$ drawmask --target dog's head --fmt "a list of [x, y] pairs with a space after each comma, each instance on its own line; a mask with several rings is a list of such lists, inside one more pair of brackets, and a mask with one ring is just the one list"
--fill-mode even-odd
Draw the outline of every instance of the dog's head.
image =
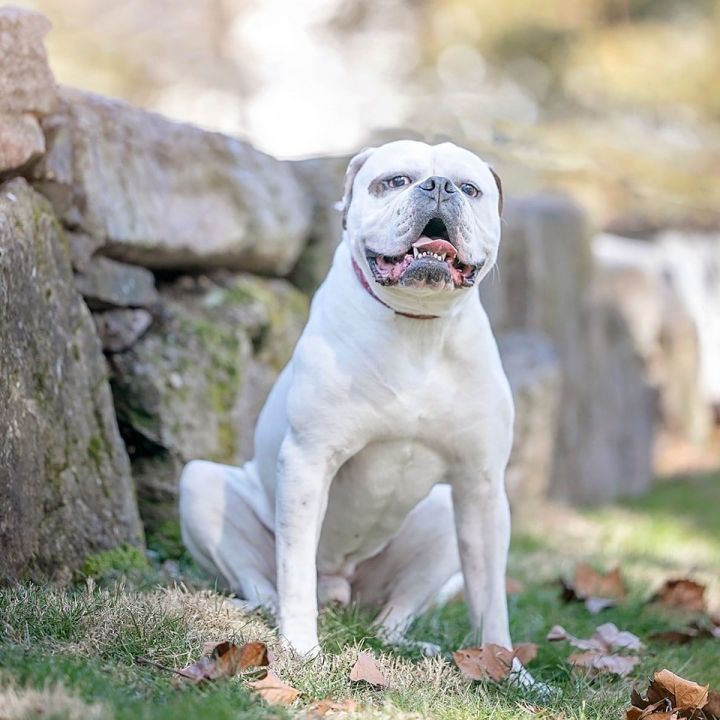
[[433, 146], [413, 141], [400, 141], [364, 150], [352, 159], [347, 170], [343, 203], [343, 227], [354, 258], [368, 279], [380, 286], [382, 299], [388, 300], [386, 289], [397, 299], [401, 294], [422, 297], [441, 294], [450, 299], [475, 286], [495, 263], [500, 237], [500, 214], [502, 207], [502, 192], [499, 178], [486, 163], [469, 151], [449, 143]]

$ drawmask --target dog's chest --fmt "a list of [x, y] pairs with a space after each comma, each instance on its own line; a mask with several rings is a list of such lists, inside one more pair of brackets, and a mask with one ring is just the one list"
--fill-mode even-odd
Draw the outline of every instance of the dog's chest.
[[439, 453], [416, 441], [410, 440], [389, 440], [372, 442], [342, 467], [332, 483], [318, 551], [318, 570], [325, 573], [351, 573], [354, 566], [360, 561], [376, 554], [396, 535], [408, 513], [424, 498], [436, 483], [442, 481], [446, 471], [445, 461]]

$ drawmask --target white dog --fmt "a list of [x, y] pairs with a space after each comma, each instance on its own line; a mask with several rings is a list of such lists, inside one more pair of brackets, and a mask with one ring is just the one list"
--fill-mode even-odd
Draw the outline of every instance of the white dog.
[[357, 601], [379, 607], [378, 622], [387, 640], [401, 642], [408, 625], [425, 607], [445, 596], [461, 570], [472, 623], [484, 641], [511, 647], [504, 580], [511, 524], [503, 477], [512, 442], [513, 403], [494, 338], [475, 287], [495, 263], [500, 237], [501, 187], [494, 172], [474, 154], [449, 143], [437, 146], [405, 140], [362, 151], [348, 164], [343, 205], [345, 231], [328, 276], [313, 299], [309, 320], [290, 361], [278, 379], [259, 418], [255, 436], [256, 457], [240, 468], [193, 460], [182, 472], [180, 506], [183, 538], [193, 556], [247, 602], [274, 608], [282, 637], [300, 655], [318, 652], [317, 603]]

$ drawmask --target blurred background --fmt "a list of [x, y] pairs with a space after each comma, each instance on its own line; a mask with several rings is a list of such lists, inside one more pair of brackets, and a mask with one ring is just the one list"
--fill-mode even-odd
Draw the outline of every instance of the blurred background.
[[54, 25], [47, 41], [51, 65], [59, 82], [121, 98], [178, 119], [244, 137], [266, 152], [285, 159], [352, 151], [374, 139], [412, 134], [431, 139], [447, 136], [504, 159], [504, 170], [516, 191], [548, 186], [563, 188], [581, 200], [598, 226], [664, 227], [669, 224], [711, 229], [720, 225], [720, 3], [715, 0], [553, 0], [535, 4], [516, 0], [373, 0], [199, 0], [195, 1], [23, 0], [18, 4], [40, 9]]

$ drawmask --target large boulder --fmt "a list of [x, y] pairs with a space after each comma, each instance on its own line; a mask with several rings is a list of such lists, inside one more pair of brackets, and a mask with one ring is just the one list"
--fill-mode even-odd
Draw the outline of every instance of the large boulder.
[[310, 229], [312, 202], [290, 165], [259, 152], [246, 142], [176, 122], [115, 100], [65, 88], [61, 92], [61, 105], [57, 112], [42, 119], [49, 150], [33, 171], [34, 184], [50, 199], [65, 225], [102, 240], [101, 253], [119, 260], [164, 270], [215, 268], [239, 269], [285, 276], [294, 266]]
[[662, 256], [654, 242], [626, 240], [601, 234], [594, 239], [593, 245], [597, 266], [597, 284], [606, 298], [611, 299], [622, 315], [633, 337], [634, 343], [645, 365], [648, 382], [658, 390], [662, 426], [671, 436], [699, 444], [708, 439], [711, 433], [712, 417], [709, 399], [704, 396], [701, 384], [701, 360], [698, 327], [662, 262]]
[[54, 79], [48, 65], [43, 39], [50, 28], [50, 22], [40, 13], [13, 7], [1, 7], [0, 12], [0, 175], [27, 165], [40, 156], [45, 149], [44, 137], [38, 121], [38, 117], [53, 110], [57, 101], [57, 91]]
[[504, 368], [511, 386], [515, 407], [515, 425], [512, 451], [506, 474], [506, 485], [513, 513], [513, 527], [520, 527], [530, 524], [548, 498], [551, 485], [560, 389], [560, 370], [557, 356], [549, 339], [540, 333], [515, 331], [498, 336], [498, 344]]
[[313, 201], [313, 215], [312, 228], [307, 242], [290, 277], [291, 281], [304, 292], [312, 294], [326, 277], [334, 252], [342, 237], [342, 216], [339, 205], [343, 196], [345, 171], [351, 158], [347, 156], [313, 158], [294, 162], [294, 168], [296, 173], [303, 181]]
[[18, 179], [0, 185], [0, 431], [4, 437], [0, 447], [0, 579], [64, 574], [78, 566], [87, 554], [142, 539], [131, 481], [129, 461], [116, 422], [105, 361], [90, 313], [75, 289], [67, 245], [49, 203], [30, 188], [24, 180]]
[[562, 376], [551, 490], [553, 496], [575, 502], [601, 502], [622, 495], [642, 493], [652, 482], [652, 447], [656, 414], [655, 395], [648, 382], [643, 363], [627, 323], [614, 300], [597, 285], [591, 251], [590, 236], [583, 213], [573, 202], [560, 196], [536, 196], [508, 201], [497, 272], [481, 285], [481, 295], [497, 332], [519, 328], [547, 333], [557, 352]]
[[119, 262], [100, 256], [89, 259], [82, 270], [76, 273], [75, 278], [76, 286], [92, 310], [102, 310], [114, 308], [151, 308], [158, 302], [159, 297], [155, 287], [155, 278], [149, 270], [141, 267]]
[[214, 279], [185, 277], [161, 289], [163, 308], [160, 320], [128, 351], [111, 355], [112, 381], [118, 417], [130, 451], [144, 520], [150, 531], [177, 517], [177, 482], [181, 466], [190, 459], [201, 458], [236, 464], [253, 456], [252, 437], [256, 419], [275, 378], [288, 359], [307, 315], [307, 299], [285, 281], [260, 279], [247, 275], [218, 275]]
[[670, 428], [690, 440], [701, 441], [709, 437], [712, 421], [712, 407], [720, 408], [720, 234], [673, 231], [666, 231], [649, 238], [637, 239], [604, 233], [595, 238], [593, 247], [597, 261], [607, 274], [631, 276], [635, 279], [632, 288], [618, 295], [640, 344], [648, 354], [654, 350], [657, 381], [661, 391], [665, 419]]

